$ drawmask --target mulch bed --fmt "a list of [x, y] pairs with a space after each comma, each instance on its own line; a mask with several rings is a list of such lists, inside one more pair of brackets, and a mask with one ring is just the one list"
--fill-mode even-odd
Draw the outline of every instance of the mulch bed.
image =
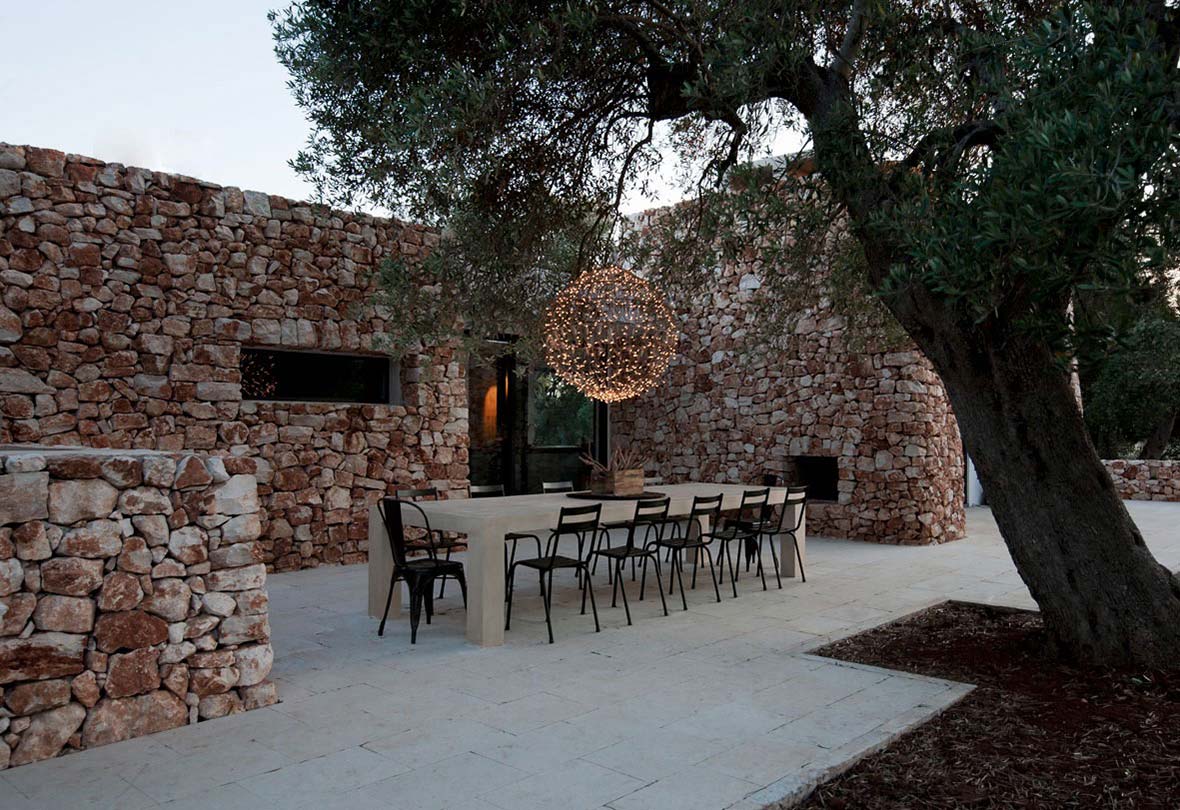
[[827, 646], [816, 652], [828, 657], [976, 684], [977, 688], [958, 704], [816, 790], [801, 807], [830, 810], [994, 808], [1180, 808], [1180, 664], [1168, 671], [1123, 671], [1079, 669], [1053, 659], [1038, 614], [947, 602], [910, 617]]

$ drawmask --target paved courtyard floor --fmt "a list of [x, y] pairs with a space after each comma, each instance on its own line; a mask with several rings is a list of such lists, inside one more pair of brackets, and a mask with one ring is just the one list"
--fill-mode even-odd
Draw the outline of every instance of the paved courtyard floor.
[[[949, 598], [1031, 607], [987, 509], [971, 509], [968, 539], [938, 547], [897, 547], [821, 539], [808, 540], [808, 580], [763, 592], [752, 576], [739, 581], [739, 598], [716, 603], [706, 579], [689, 596], [689, 611], [681, 610], [679, 595], [669, 598], [670, 617], [663, 617], [654, 593], [637, 603], [637, 584], [629, 583], [635, 626], [626, 627], [622, 607], [611, 609], [604, 573], [595, 578], [604, 630], [595, 635], [590, 617], [579, 616], [573, 580], [560, 587], [554, 604], [556, 645], [546, 644], [539, 598], [527, 579], [519, 583], [512, 628], [503, 647], [477, 650], [464, 642], [462, 608], [451, 585], [433, 625], [422, 627], [416, 647], [409, 645], [408, 619], [393, 622], [382, 639], [365, 613], [365, 567], [328, 568], [273, 576], [269, 582], [276, 679], [283, 702], [276, 706], [1, 772], [0, 808], [296, 808], [463, 808], [473, 810], [548, 808], [751, 810], [801, 793], [954, 702], [970, 687], [822, 659], [806, 653], [827, 639], [845, 636]], [[1180, 504], [1132, 503], [1130, 508], [1159, 560], [1180, 569]]]

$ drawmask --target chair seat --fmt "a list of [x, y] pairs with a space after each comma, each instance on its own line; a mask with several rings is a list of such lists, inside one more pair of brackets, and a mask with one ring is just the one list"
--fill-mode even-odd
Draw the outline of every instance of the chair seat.
[[712, 531], [705, 533], [706, 536], [720, 540], [727, 541], [752, 537], [756, 536], [758, 532], [751, 528], [743, 528], [738, 524], [730, 524]]
[[401, 568], [403, 573], [413, 573], [423, 575], [450, 575], [463, 570], [463, 562], [455, 560], [450, 561], [418, 558], [407, 560], [406, 565]]
[[537, 535], [533, 533], [521, 532], [508, 532], [503, 536], [507, 539], [513, 540], [526, 539], [537, 539]]
[[[699, 536], [690, 539], [678, 537], [668, 537], [653, 541], [652, 545], [666, 548], [683, 549], [704, 547], [710, 542]], [[711, 535], [705, 535], [706, 538]]]
[[756, 532], [771, 531], [775, 528], [772, 520], [760, 520], [756, 521], [742, 520], [735, 520], [728, 524], [746, 531]]
[[645, 549], [635, 546], [629, 548], [624, 545], [598, 549], [593, 553], [596, 555], [613, 558], [624, 558], [646, 556], [653, 554], [651, 550]]
[[533, 558], [515, 561], [512, 565], [518, 565], [538, 570], [545, 571], [553, 569], [579, 567], [585, 564], [581, 560], [563, 555], [552, 555], [547, 557]]

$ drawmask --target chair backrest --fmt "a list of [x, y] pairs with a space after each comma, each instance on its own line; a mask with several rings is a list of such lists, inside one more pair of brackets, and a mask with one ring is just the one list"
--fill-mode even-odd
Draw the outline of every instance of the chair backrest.
[[491, 485], [469, 485], [469, 494], [472, 498], [504, 496], [505, 492], [503, 484], [495, 484]]
[[662, 485], [664, 481], [663, 477], [658, 475], [651, 476], [645, 476], [644, 481], [644, 486]]
[[[782, 510], [780, 531], [788, 531], [793, 532], [799, 529], [804, 519], [808, 500], [807, 495], [807, 488], [803, 486], [789, 486]], [[789, 511], [787, 506], [797, 506], [798, 510], [793, 525], [788, 522], [787, 515]]]
[[439, 493], [437, 487], [425, 487], [427, 488], [409, 489], [400, 489], [396, 491], [396, 497], [405, 500], [413, 501], [422, 500], [436, 501], [439, 500]]
[[580, 544], [584, 542], [586, 533], [596, 533], [599, 529], [602, 505], [596, 503], [588, 505], [563, 507], [560, 511], [557, 527], [552, 530], [546, 544], [545, 556], [551, 556], [556, 553], [559, 542], [562, 536], [576, 535], [580, 537]]
[[760, 523], [766, 519], [769, 499], [769, 487], [760, 489], [743, 491], [737, 517], [739, 521], [751, 523]]
[[429, 521], [425, 512], [414, 502], [395, 497], [384, 497], [377, 506], [386, 528], [395, 567], [404, 567], [407, 563], [407, 544], [402, 511], [403, 507], [415, 510], [421, 515], [425, 530], [426, 542], [425, 549], [431, 558], [436, 558], [434, 534], [430, 530]]
[[642, 498], [637, 501], [633, 520], [628, 532], [626, 543], [628, 548], [634, 548], [636, 529], [642, 526], [644, 534], [643, 541], [646, 544], [652, 529], [656, 531], [656, 539], [662, 538], [665, 525], [667, 524], [670, 504], [670, 498], [665, 495], [652, 498]]
[[575, 491], [573, 481], [568, 481], [546, 482], [542, 482], [542, 493], [563, 493]]
[[708, 520], [711, 531], [717, 527], [722, 506], [723, 496], [719, 494], [714, 496], [695, 496], [688, 518], [687, 534], [690, 539], [692, 535], [692, 530], [695, 525], [698, 537], [704, 532], [701, 520]]

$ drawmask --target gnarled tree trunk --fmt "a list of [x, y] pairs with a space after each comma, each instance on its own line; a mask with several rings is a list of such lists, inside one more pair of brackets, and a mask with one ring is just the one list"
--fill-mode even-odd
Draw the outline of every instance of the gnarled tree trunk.
[[998, 347], [960, 326], [947, 332], [930, 308], [904, 313], [921, 348], [928, 355], [946, 385], [967, 449], [974, 461], [1001, 532], [1022, 577], [1040, 607], [1048, 629], [1062, 654], [1088, 663], [1156, 665], [1180, 661], [1180, 580], [1154, 559], [1114, 487], [1089, 438], [1068, 375], [1044, 345], [1031, 338], [1010, 337]]
[[1140, 459], [1158, 459], [1162, 457], [1173, 435], [1177, 419], [1177, 413], [1173, 411], [1160, 421], [1148, 437], [1140, 454]]

